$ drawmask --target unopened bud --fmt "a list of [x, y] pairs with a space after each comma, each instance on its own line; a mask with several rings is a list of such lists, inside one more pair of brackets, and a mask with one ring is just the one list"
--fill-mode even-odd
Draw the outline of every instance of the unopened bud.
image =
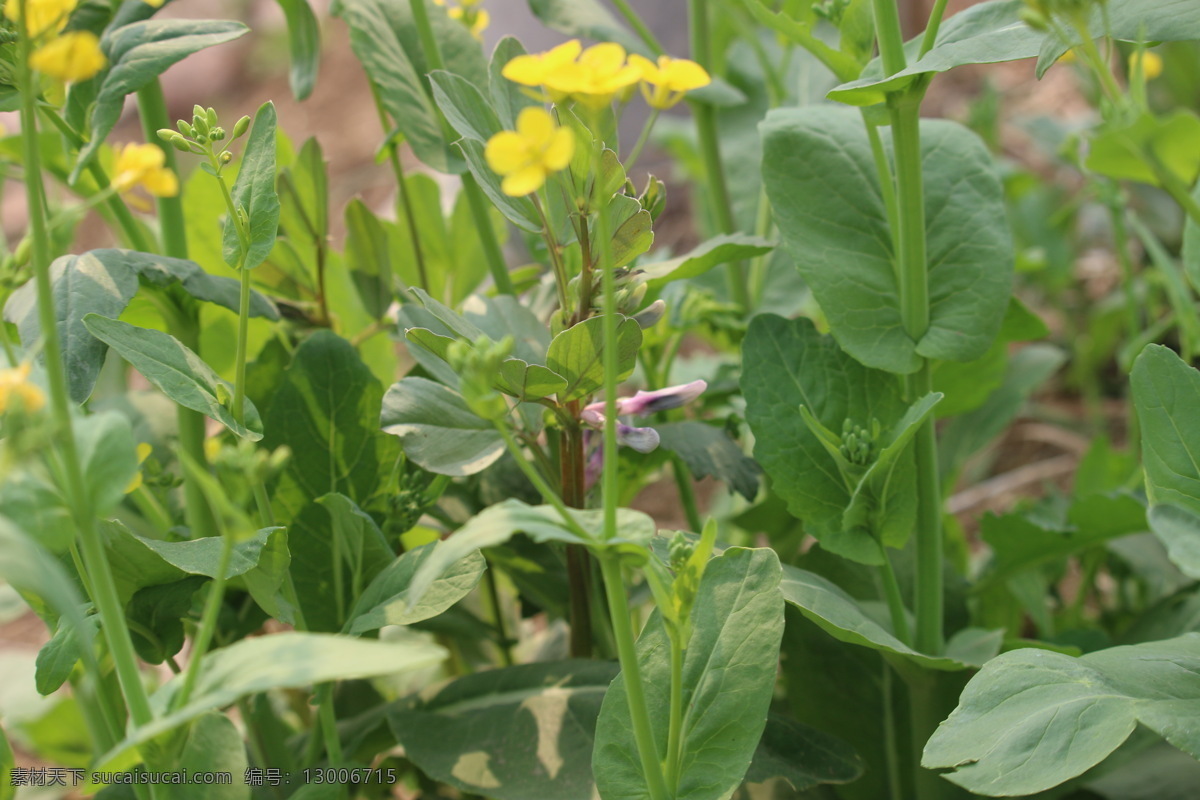
[[194, 131], [191, 125], [184, 120], [177, 120], [177, 127], [180, 133], [186, 137], [190, 137], [194, 136]]
[[212, 127], [216, 127], [218, 120], [216, 111], [211, 107], [207, 108], [205, 113], [208, 124]]
[[209, 130], [209, 126], [206, 117], [201, 114], [193, 117], [192, 126], [196, 134], [196, 138], [207, 137]]
[[244, 116], [235, 123], [232, 133], [232, 138], [237, 139], [246, 133], [249, 127], [251, 120], [251, 116]]
[[228, 151], [224, 151], [218, 156], [220, 163], [224, 164], [228, 164], [232, 159], [232, 153]]
[[214, 141], [219, 141], [225, 139], [226, 133], [224, 129], [220, 127], [213, 127], [210, 132], [210, 138]]
[[637, 313], [633, 318], [643, 330], [653, 327], [664, 316], [666, 308], [665, 302], [660, 298], [643, 310]]

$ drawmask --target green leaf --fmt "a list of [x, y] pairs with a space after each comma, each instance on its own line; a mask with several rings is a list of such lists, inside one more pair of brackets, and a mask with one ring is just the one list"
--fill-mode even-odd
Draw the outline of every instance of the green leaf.
[[1172, 505], [1157, 505], [1149, 512], [1149, 520], [1152, 530], [1168, 549], [1170, 560], [1187, 576], [1194, 579], [1200, 579], [1200, 517], [1191, 510]]
[[472, 413], [460, 395], [448, 387], [423, 378], [405, 378], [389, 388], [384, 398], [380, 423], [385, 432], [399, 436], [406, 456], [425, 469], [441, 474], [459, 476], [475, 474], [494, 463], [505, 451], [503, 439], [492, 424]]
[[1194, 757], [1200, 757], [1200, 738], [1193, 720], [1200, 711], [1200, 634], [1189, 634], [1172, 640], [1108, 649], [1075, 658], [1048, 651], [1025, 649], [1006, 653], [988, 662], [966, 687], [958, 707], [926, 743], [922, 763], [926, 768], [954, 770], [943, 776], [968, 790], [988, 795], [1025, 795], [1047, 790], [1095, 766], [1122, 744], [1140, 723]]
[[[88, 314], [84, 319], [84, 324], [92, 335], [105, 342], [172, 400], [178, 404], [203, 414], [222, 423], [239, 436], [254, 442], [261, 439], [263, 427], [258, 411], [250, 401], [245, 404], [245, 422], [239, 422], [221, 400], [233, 396], [233, 386], [220, 378], [198, 355], [168, 334], [135, 326], [94, 314]], [[218, 395], [218, 386], [224, 394]]]
[[344, 632], [354, 634], [361, 634], [388, 625], [409, 625], [438, 615], [467, 595], [477, 585], [487, 566], [483, 557], [476, 551], [466, 556], [440, 575], [425, 592], [419, 603], [411, 606], [407, 603], [405, 597], [413, 577], [420, 567], [445, 542], [436, 542], [404, 553], [379, 573], [358, 598]]
[[496, 113], [481, 90], [464, 78], [444, 70], [435, 70], [429, 74], [434, 99], [449, 123], [460, 136], [485, 143], [494, 135], [503, 129]]
[[610, 547], [639, 559], [644, 559], [647, 545], [655, 533], [655, 525], [652, 519], [643, 513], [624, 508], [618, 509], [616, 534], [606, 539], [602, 511], [573, 511], [572, 515], [578, 526], [587, 535], [585, 539], [567, 524], [553, 506], [530, 506], [513, 498], [489, 507], [475, 516], [446, 540], [426, 558], [412, 579], [407, 598], [410, 604], [420, 604], [426, 593], [447, 570], [474, 551], [503, 544], [517, 533], [524, 533], [536, 542], [552, 541], [588, 546], [594, 549]]
[[292, 93], [297, 100], [302, 101], [309, 97], [314, 87], [319, 69], [320, 57], [320, 29], [318, 20], [306, 0], [277, 0], [287, 22], [291, 66], [289, 72], [289, 82]]
[[46, 696], [56, 691], [67, 681], [80, 659], [82, 649], [94, 647], [94, 640], [99, 630], [98, 626], [99, 618], [94, 615], [84, 617], [82, 645], [79, 641], [78, 629], [67, 619], [61, 618], [52, 638], [38, 652], [36, 662], [35, 685], [39, 694]]
[[73, 421], [78, 455], [84, 475], [84, 485], [93, 513], [105, 518], [120, 503], [139, 468], [132, 427], [127, 418], [116, 411], [106, 411]]
[[519, 228], [530, 233], [541, 233], [542, 223], [534, 205], [528, 197], [512, 197], [504, 193], [501, 187], [501, 178], [488, 166], [484, 153], [484, 144], [474, 139], [463, 139], [455, 143], [465, 160], [468, 168], [484, 193], [496, 208], [511, 222]]
[[752, 503], [758, 492], [760, 469], [755, 461], [744, 454], [741, 448], [724, 429], [703, 423], [690, 421], [654, 425], [660, 437], [660, 447], [679, 455], [696, 478], [712, 477], [725, 483]]
[[[845, 419], [867, 427], [874, 418], [889, 427], [907, 412], [897, 379], [889, 373], [868, 369], [843, 352], [831, 337], [818, 334], [811, 320], [801, 319], [791, 321], [772, 315], [758, 315], [752, 321], [743, 344], [742, 389], [747, 401], [746, 418], [755, 434], [755, 457], [771, 478], [774, 491], [787, 502], [790, 513], [805, 521], [807, 532], [818, 538], [826, 549], [863, 563], [878, 564], [882, 556], [877, 538], [863, 528], [846, 529], [844, 517], [853, 495], [828, 448], [805, 422], [800, 407], [826, 427], [840, 430]], [[885, 494], [874, 499], [889, 512], [878, 520], [878, 534], [885, 543], [900, 545], [910, 533], [915, 517], [912, 458], [910, 453], [901, 455]]]
[[[1182, 251], [1182, 257], [1184, 268], [1190, 283], [1195, 290], [1200, 291], [1200, 221], [1194, 219], [1188, 214], [1184, 224]], [[1191, 195], [1194, 200], [1200, 203], [1200, 184], [1196, 185]]]
[[684, 255], [665, 261], [638, 266], [651, 288], [659, 288], [673, 281], [696, 277], [721, 264], [743, 260], [768, 253], [775, 247], [774, 243], [762, 238], [739, 233], [720, 235], [701, 244]]
[[1001, 186], [991, 156], [977, 136], [954, 122], [925, 121], [922, 128], [929, 271], [930, 327], [916, 342], [902, 326], [895, 258], [871, 148], [860, 114], [844, 107], [818, 106], [771, 111], [760, 127], [763, 139], [763, 179], [785, 243], [828, 319], [834, 336], [848, 353], [866, 366], [904, 374], [914, 372], [925, 358], [967, 361], [983, 355], [992, 343], [1008, 307], [1014, 259]]
[[387, 715], [389, 724], [411, 760], [430, 776], [470, 794], [481, 794], [501, 800], [527, 800], [533, 796], [558, 800], [590, 800], [595, 796], [590, 759], [595, 724], [606, 689], [618, 671], [612, 662], [579, 660], [531, 664], [485, 671], [462, 677], [412, 699]]
[[[991, 0], [973, 6], [948, 18], [941, 27], [934, 47], [923, 58], [915, 59], [920, 37], [905, 44], [911, 60], [906, 68], [884, 79], [878, 59], [869, 65], [860, 79], [839, 86], [829, 93], [829, 98], [854, 105], [872, 105], [883, 101], [885, 92], [902, 90], [922, 74], [944, 72], [957, 66], [1011, 61], [1040, 56], [1037, 71], [1038, 78], [1067, 50], [1054, 36], [1035, 31], [1019, 20], [1018, 14], [1024, 0]], [[1099, 39], [1110, 32], [1115, 38], [1133, 42], [1179, 41], [1200, 38], [1200, 10], [1188, 0], [1111, 0], [1103, 13], [1094, 10], [1089, 27], [1093, 36]]]
[[648, 57], [653, 56], [644, 43], [637, 37], [596, 0], [529, 0], [529, 5], [535, 16], [548, 27], [568, 36], [589, 39], [600, 42], [614, 42], [621, 45], [628, 51]]
[[125, 739], [96, 762], [98, 769], [108, 769], [118, 764], [128, 767], [140, 762], [136, 747], [206, 713], [232, 704], [242, 697], [274, 689], [299, 688], [330, 681], [363, 679], [424, 669], [439, 664], [448, 654], [440, 646], [418, 642], [388, 643], [339, 635], [287, 632], [246, 639], [206, 654], [201, 661], [195, 688], [187, 704], [170, 712], [166, 711], [182, 684], [182, 677], [173, 678], [152, 695], [151, 704], [160, 713], [153, 722], [132, 731]]
[[948, 642], [945, 656], [938, 657], [922, 654], [908, 647], [866, 613], [856, 600], [831, 581], [813, 572], [785, 565], [780, 587], [785, 600], [796, 607], [809, 619], [839, 641], [864, 647], [902, 658], [926, 669], [953, 671], [977, 668], [1000, 648], [1002, 631], [982, 632], [977, 629], [965, 629]]
[[249, 29], [240, 22], [211, 20], [152, 20], [124, 25], [106, 33], [101, 42], [110, 66], [102, 78], [92, 114], [88, 142], [81, 150], [69, 180], [73, 184], [106, 140], [120, 116], [126, 95], [136, 92], [187, 56], [209, 47], [231, 41], [245, 34]]
[[0, 484], [0, 508], [8, 519], [41, 546], [56, 554], [66, 553], [74, 539], [74, 525], [70, 511], [61, 493], [40, 477], [25, 470], [8, 474]]
[[[107, 345], [90, 334], [83, 323], [83, 317], [90, 312], [115, 318], [122, 313], [139, 288], [136, 276], [111, 260], [88, 253], [81, 256], [68, 255], [57, 259], [51, 264], [50, 273], [59, 341], [67, 379], [68, 394], [73, 402], [81, 405], [90, 396], [107, 353]], [[10, 297], [5, 305], [4, 319], [16, 323], [24, 347], [31, 350], [41, 335], [34, 280], [29, 282]]]
[[[619, 194], [611, 196], [609, 225], [613, 232], [611, 240], [611, 267], [618, 268], [627, 265], [640, 255], [648, 251], [653, 243], [652, 218], [649, 212], [643, 209], [637, 199], [625, 195]], [[599, 219], [593, 223], [593, 241], [597, 240]]]
[[253, 269], [266, 260], [275, 244], [280, 214], [280, 204], [276, 189], [276, 138], [277, 116], [273, 102], [267, 101], [256, 112], [232, 191], [234, 207], [245, 211], [248, 217], [246, 251], [243, 255], [234, 219], [226, 218], [223, 236], [223, 254], [226, 264], [234, 268]]
[[[208, 274], [197, 262], [130, 250], [112, 249], [91, 250], [87, 255], [112, 265], [121, 264], [131, 269], [150, 286], [165, 289], [177, 284], [188, 294], [198, 300], [219, 305], [235, 313], [239, 311], [240, 297], [240, 283], [238, 279]], [[249, 311], [251, 317], [259, 317], [274, 321], [280, 318], [277, 308], [268, 298], [252, 289]]]
[[741, 789], [733, 795], [733, 800], [752, 800], [763, 796], [770, 797], [791, 796], [791, 792], [803, 792], [821, 784], [845, 784], [856, 780], [863, 774], [863, 764], [855, 751], [842, 741], [807, 725], [777, 714], [770, 714]]
[[[546, 367], [567, 380], [567, 387], [557, 394], [560, 403], [584, 399], [604, 386], [603, 350], [603, 330], [604, 320], [600, 317], [593, 317], [561, 332], [550, 342], [546, 357]], [[642, 339], [641, 329], [634, 320], [622, 317], [617, 323], [617, 347], [618, 383], [632, 374]]]
[[[377, 429], [383, 390], [353, 346], [330, 331], [318, 331], [307, 338], [296, 350], [267, 411], [267, 435], [263, 445], [272, 450], [285, 444], [292, 452], [286, 468], [272, 487], [273, 506], [280, 524], [288, 524], [314, 499], [331, 492], [341, 493], [357, 503], [364, 503], [374, 492], [381, 478], [391, 469], [399, 452], [394, 441]], [[292, 540], [293, 550], [299, 542]]]
[[[222, 537], [216, 536], [173, 542], [133, 535], [145, 548], [159, 556], [163, 561], [186, 573], [214, 578], [218, 577], [221, 554], [224, 546]], [[257, 567], [264, 551], [271, 539], [284, 533], [283, 527], [269, 527], [258, 531], [248, 538], [238, 542], [233, 546], [228, 565], [225, 571], [225, 578], [230, 578], [248, 573]]]
[[1142, 445], [1147, 494], [1152, 505], [1171, 504], [1200, 514], [1200, 425], [1194, 412], [1200, 402], [1200, 373], [1190, 367], [1172, 351], [1160, 345], [1148, 345], [1135, 361], [1131, 377], [1132, 393], [1142, 432]]
[[[683, 662], [683, 734], [678, 787], [673, 796], [682, 800], [715, 800], [729, 795], [743, 780], [762, 735], [775, 683], [779, 648], [784, 626], [784, 607], [778, 589], [781, 572], [777, 555], [770, 549], [731, 548], [707, 564], [699, 588], [691, 620], [693, 631]], [[650, 798], [635, 743], [623, 672], [615, 679], [605, 697], [597, 725], [593, 767], [600, 796], [608, 798]], [[671, 673], [669, 637], [661, 616], [655, 613], [638, 638], [637, 649], [648, 713], [655, 740], [666, 743], [669, 718]]]
[[493, 106], [504, 128], [515, 129], [516, 120], [522, 109], [539, 103], [523, 91], [521, 86], [503, 77], [502, 71], [509, 61], [527, 52], [519, 40], [512, 36], [505, 36], [496, 46], [489, 65], [489, 88]]
[[176, 582], [142, 588], [133, 595], [126, 609], [126, 617], [130, 624], [130, 634], [138, 656], [148, 663], [161, 664], [178, 654], [183, 646], [185, 638], [182, 618], [188, 615], [193, 603], [193, 596], [207, 581], [204, 577], [193, 575]]
[[249, 765], [244, 737], [237, 726], [224, 714], [213, 711], [200, 716], [189, 728], [179, 756], [178, 764], [186, 764], [191, 775], [232, 775], [235, 779], [230, 783], [205, 785], [201, 782], [173, 788], [172, 797], [181, 800], [250, 800], [251, 790], [244, 778]]
[[345, 213], [346, 234], [345, 247], [345, 261], [352, 278], [359, 297], [368, 313], [377, 321], [385, 317], [393, 299], [393, 283], [388, 236], [382, 224], [360, 199], [355, 198], [347, 205]]
[[1188, 187], [1192, 186], [1200, 170], [1200, 154], [1196, 153], [1193, 144], [1200, 135], [1200, 117], [1188, 110], [1179, 109], [1161, 119], [1146, 112], [1131, 123], [1104, 127], [1091, 141], [1085, 165], [1087, 169], [1117, 180], [1133, 180], [1156, 186], [1161, 186], [1160, 168]]

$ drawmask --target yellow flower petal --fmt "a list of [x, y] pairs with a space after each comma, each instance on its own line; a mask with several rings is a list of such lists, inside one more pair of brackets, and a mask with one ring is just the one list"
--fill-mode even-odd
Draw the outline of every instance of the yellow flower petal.
[[34, 52], [30, 58], [30, 66], [41, 73], [66, 82], [77, 82], [89, 79], [102, 70], [108, 61], [100, 50], [99, 39], [93, 33], [86, 31], [72, 31], [59, 36]]
[[524, 167], [529, 161], [528, 149], [524, 139], [515, 131], [503, 131], [490, 138], [485, 147], [485, 158], [490, 168], [497, 173], [503, 175], [516, 171]]
[[506, 176], [502, 182], [501, 187], [502, 191], [509, 196], [518, 197], [527, 195], [536, 191], [544, 184], [546, 177], [546, 171], [541, 166], [531, 166]]
[[597, 74], [606, 74], [615, 72], [623, 66], [626, 59], [626, 51], [621, 45], [613, 43], [601, 43], [585, 49], [578, 59], [581, 65]]
[[523, 109], [518, 116], [516, 124], [517, 133], [535, 148], [541, 149], [548, 145], [554, 133], [556, 127], [552, 118], [542, 107], [531, 106]]
[[28, 363], [23, 363], [16, 368], [0, 369], [0, 414], [5, 413], [15, 402], [26, 412], [33, 413], [42, 409], [46, 404], [46, 397], [40, 388], [29, 380], [32, 366]]
[[559, 128], [553, 134], [550, 142], [544, 153], [543, 162], [550, 170], [555, 171], [562, 170], [569, 165], [573, 155], [576, 143], [574, 133], [566, 128]]
[[177, 176], [171, 171], [165, 168], [150, 172], [142, 179], [142, 185], [152, 195], [158, 197], [176, 197], [179, 192], [179, 182]]
[[1129, 56], [1129, 72], [1134, 74], [1140, 64], [1141, 70], [1146, 80], [1153, 80], [1162, 74], [1164, 65], [1162, 57], [1157, 53], [1150, 51], [1138, 51]]
[[[64, 28], [71, 13], [77, 5], [77, 0], [26, 0], [26, 12], [28, 16], [26, 31], [30, 37], [35, 38], [52, 31], [57, 33]], [[21, 0], [6, 0], [3, 13], [13, 23], [19, 22], [21, 17]]]
[[705, 69], [695, 62], [685, 59], [670, 59], [662, 70], [664, 81], [672, 91], [686, 91], [701, 88], [708, 85], [713, 81]]

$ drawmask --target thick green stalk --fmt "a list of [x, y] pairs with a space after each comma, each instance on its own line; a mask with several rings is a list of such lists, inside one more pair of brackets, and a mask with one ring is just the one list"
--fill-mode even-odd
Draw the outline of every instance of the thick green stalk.
[[928, 53], [935, 44], [941, 23], [943, 19], [948, 0], [936, 0], [935, 4], [931, 12], [922, 41], [921, 47], [918, 56], [919, 59]]
[[390, 138], [387, 145], [389, 159], [398, 187], [398, 211], [402, 213], [408, 230], [421, 288], [429, 292], [429, 284], [424, 256], [422, 249], [420, 232], [415, 217], [398, 146], [388, 129], [388, 120], [387, 113], [380, 98], [378, 88], [372, 81], [371, 88], [377, 112], [384, 130], [384, 135]]
[[[156, 130], [172, 127], [160, 82], [156, 78], [137, 92], [137, 99], [144, 136], [147, 142], [156, 144], [165, 154], [165, 166], [179, 175], [175, 149], [158, 139]], [[188, 259], [189, 251], [181, 196], [156, 198], [162, 241], [162, 252], [169, 257]], [[176, 408], [180, 449], [200, 467], [208, 466], [203, 443], [206, 437], [204, 415], [182, 406]], [[193, 538], [205, 538], [215, 535], [216, 523], [195, 479], [184, 475], [185, 515]], [[178, 303], [178, 312], [172, 332], [187, 347], [200, 355], [200, 336], [199, 313], [194, 302]]]
[[885, 75], [891, 75], [906, 68], [906, 58], [903, 47], [903, 38], [897, 0], [872, 0], [877, 39]]
[[[498, 290], [504, 294], [515, 294], [515, 289], [511, 281], [488, 211], [489, 206], [478, 184], [468, 171], [461, 175], [464, 191], [483, 249], [485, 258]], [[444, 63], [438, 42], [429, 18], [425, 0], [412, 0], [411, 5], [428, 71], [444, 69]], [[439, 112], [443, 130], [448, 132], [447, 141], [453, 141], [447, 123]]]
[[[705, 177], [713, 215], [720, 232], [726, 234], [735, 233], [737, 228], [721, 156], [715, 109], [708, 104], [692, 100], [691, 107], [696, 125], [700, 148], [705, 167]], [[711, 74], [713, 67], [708, 0], [689, 0], [689, 16], [692, 59]], [[745, 264], [732, 263], [727, 266], [727, 275], [732, 299], [744, 313], [749, 311], [750, 299]]]
[[673, 795], [667, 788], [648, 713], [627, 600], [618, 557], [604, 552], [599, 559], [605, 586], [617, 649], [633, 726], [635, 742], [651, 800], [669, 800]]
[[671, 652], [671, 674], [667, 752], [665, 763], [665, 780], [669, 791], [673, 797], [678, 791], [679, 770], [682, 752], [683, 694], [683, 669], [686, 650], [675, 633], [670, 636]]
[[880, 546], [883, 563], [880, 568], [885, 597], [888, 606], [893, 627], [893, 634], [903, 643], [910, 646], [912, 639], [904, 603], [894, 571], [885, 547]]
[[[31, 257], [35, 274], [38, 309], [49, 390], [51, 411], [57, 427], [73, 520], [77, 527], [86, 573], [85, 580], [92, 589], [92, 599], [101, 617], [102, 627], [114, 663], [131, 719], [139, 726], [149, 723], [153, 717], [145, 689], [141, 682], [136, 657], [105, 551], [99, 533], [80, 464], [72, 423], [49, 271], [49, 245], [37, 134], [36, 94], [31, 70], [27, 67], [32, 48], [28, 36], [20, 36], [17, 68], [21, 103], [21, 135], [25, 172], [26, 199], [31, 231]], [[21, 3], [21, 18], [26, 19], [28, 0]]]

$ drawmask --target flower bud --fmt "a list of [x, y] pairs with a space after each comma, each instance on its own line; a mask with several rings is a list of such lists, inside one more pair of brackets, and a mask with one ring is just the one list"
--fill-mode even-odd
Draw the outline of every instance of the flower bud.
[[191, 125], [184, 120], [177, 120], [177, 128], [181, 134], [187, 137], [193, 137], [195, 133]]
[[224, 151], [218, 156], [220, 163], [224, 164], [228, 164], [232, 159], [232, 153], [228, 151]]
[[210, 138], [214, 141], [220, 141], [224, 139], [226, 135], [226, 133], [224, 129], [220, 127], [213, 127], [210, 132]]
[[235, 123], [232, 133], [232, 138], [237, 139], [246, 133], [251, 122], [251, 116], [244, 116]]

